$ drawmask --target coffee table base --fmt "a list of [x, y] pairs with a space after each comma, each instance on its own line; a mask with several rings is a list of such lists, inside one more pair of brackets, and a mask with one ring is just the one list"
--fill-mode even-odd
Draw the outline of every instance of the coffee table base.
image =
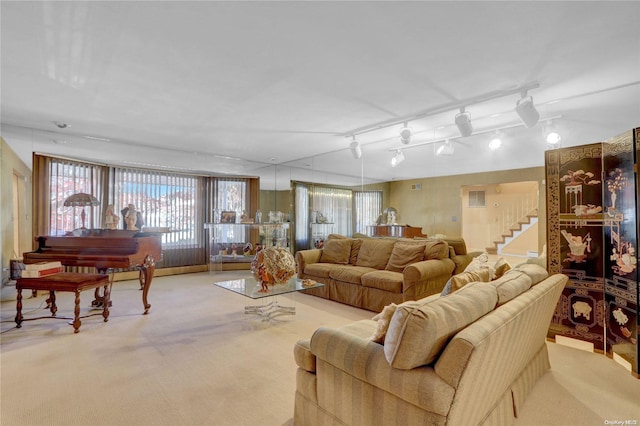
[[267, 321], [278, 316], [289, 315], [295, 315], [296, 311], [295, 306], [284, 306], [280, 305], [278, 301], [276, 300], [267, 304], [261, 305], [255, 305], [245, 306], [244, 314], [250, 314], [257, 315], [263, 318], [263, 321]]

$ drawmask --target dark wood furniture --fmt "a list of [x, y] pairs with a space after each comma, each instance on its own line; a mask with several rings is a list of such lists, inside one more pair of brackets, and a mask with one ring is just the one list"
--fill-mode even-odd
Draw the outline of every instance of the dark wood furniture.
[[[16, 280], [17, 297], [16, 314], [15, 321], [19, 329], [24, 320], [22, 313], [22, 290], [25, 289], [49, 291], [50, 296], [47, 301], [51, 312], [51, 317], [41, 317], [26, 319], [31, 320], [46, 318], [56, 318], [57, 309], [55, 292], [75, 292], [75, 303], [74, 316], [72, 324], [74, 328], [74, 333], [78, 333], [81, 325], [80, 318], [91, 316], [97, 314], [92, 314], [80, 317], [80, 291], [104, 287], [104, 301], [102, 313], [105, 322], [108, 322], [109, 311], [110, 289], [110, 282], [109, 275], [103, 274], [88, 274], [64, 272], [39, 278], [20, 278]], [[62, 320], [67, 318], [60, 317]]]
[[377, 225], [375, 226], [368, 226], [367, 229], [369, 236], [381, 236], [402, 237], [406, 238], [421, 237], [427, 237], [427, 235], [422, 233], [422, 227], [414, 227], [407, 225]]
[[95, 267], [99, 273], [105, 273], [114, 269], [138, 269], [145, 315], [150, 308], [147, 298], [155, 269], [156, 259], [161, 260], [161, 238], [159, 234], [155, 234], [128, 230], [85, 230], [76, 235], [56, 236], [41, 236], [35, 237], [38, 244], [36, 251], [23, 253], [24, 264], [46, 261], [60, 261], [64, 266], [85, 267]]

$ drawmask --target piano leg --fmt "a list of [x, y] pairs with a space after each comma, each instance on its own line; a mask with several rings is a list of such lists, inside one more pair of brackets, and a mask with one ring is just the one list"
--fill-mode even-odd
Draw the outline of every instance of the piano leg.
[[147, 255], [143, 263], [140, 267], [140, 282], [141, 288], [143, 292], [142, 297], [143, 304], [145, 309], [144, 314], [147, 314], [151, 306], [148, 302], [147, 298], [152, 279], [154, 274], [155, 268], [155, 260], [152, 255]]

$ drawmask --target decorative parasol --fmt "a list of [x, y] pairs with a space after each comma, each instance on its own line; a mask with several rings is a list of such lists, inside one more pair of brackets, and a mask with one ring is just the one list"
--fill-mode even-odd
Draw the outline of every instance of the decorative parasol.
[[[100, 201], [92, 195], [85, 193], [77, 193], [68, 197], [64, 202], [64, 206], [71, 207], [75, 207], [96, 206], [100, 204]], [[86, 215], [83, 207], [81, 214], [82, 228], [85, 228], [85, 223]]]

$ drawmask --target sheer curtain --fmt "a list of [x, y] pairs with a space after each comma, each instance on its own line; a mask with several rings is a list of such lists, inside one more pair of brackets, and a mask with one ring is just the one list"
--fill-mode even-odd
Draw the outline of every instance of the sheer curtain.
[[295, 242], [294, 251], [310, 248], [310, 231], [309, 227], [310, 220], [309, 197], [309, 186], [305, 184], [296, 182], [294, 185], [294, 204], [295, 208], [294, 212], [295, 230]]
[[[310, 210], [316, 214], [319, 212], [327, 218], [328, 222], [334, 223], [332, 233], [348, 236], [352, 236], [352, 191], [348, 189], [344, 189], [320, 186], [312, 185], [310, 192]], [[311, 219], [313, 222], [313, 214]]]
[[354, 210], [355, 222], [355, 232], [358, 233], [366, 234], [366, 226], [375, 225], [376, 220], [382, 212], [382, 191], [358, 191], [354, 193], [354, 202], [355, 206]]

